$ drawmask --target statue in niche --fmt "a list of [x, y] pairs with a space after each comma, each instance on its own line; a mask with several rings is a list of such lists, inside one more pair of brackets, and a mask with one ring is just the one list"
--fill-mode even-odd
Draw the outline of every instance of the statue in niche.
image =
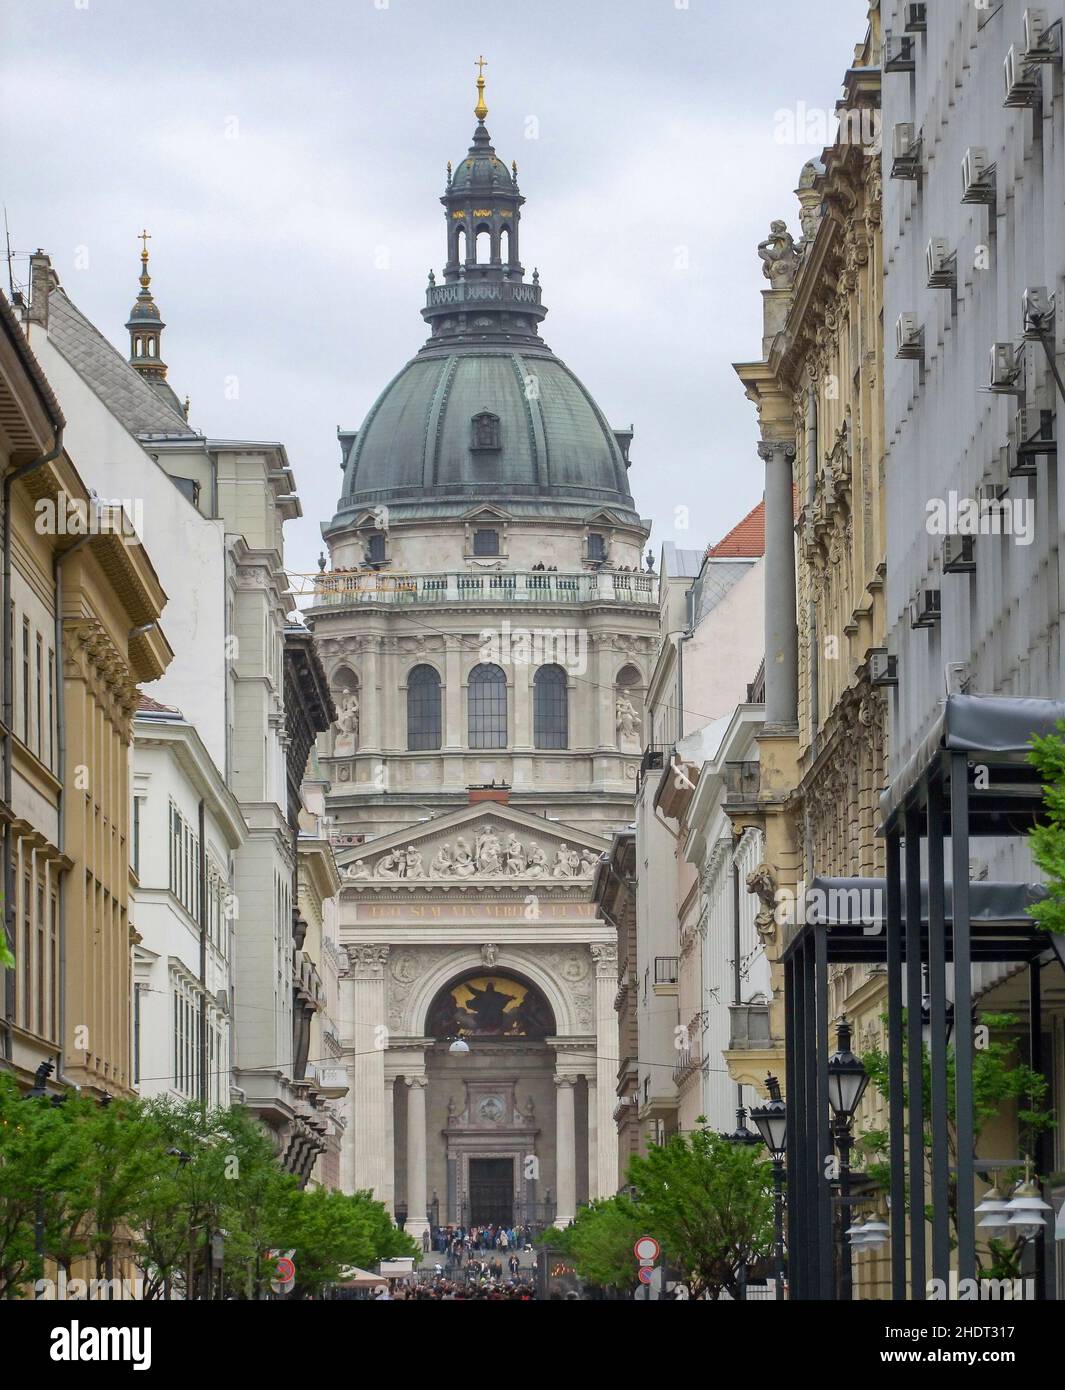
[[758, 254], [763, 263], [763, 273], [775, 290], [792, 288], [800, 257], [784, 220], [772, 220], [769, 236], [758, 245]]
[[358, 697], [354, 691], [349, 691], [342, 698], [339, 705], [336, 723], [337, 735], [334, 746], [334, 753], [339, 754], [355, 752], [358, 744], [360, 721], [360, 707]]
[[450, 844], [445, 842], [440, 847], [430, 863], [430, 877], [450, 877], [455, 871], [455, 866]]
[[640, 751], [640, 734], [641, 720], [630, 698], [630, 690], [622, 689], [615, 703], [616, 728], [618, 733], [620, 746], [623, 751]]
[[776, 912], [777, 906], [775, 877], [771, 866], [764, 861], [747, 875], [746, 882], [747, 891], [757, 896], [762, 905], [755, 918], [754, 925], [759, 938], [764, 942], [772, 941], [776, 935]]
[[481, 947], [481, 954], [482, 964], [486, 967], [492, 968], [496, 965], [498, 954], [498, 946], [492, 943], [484, 943]]

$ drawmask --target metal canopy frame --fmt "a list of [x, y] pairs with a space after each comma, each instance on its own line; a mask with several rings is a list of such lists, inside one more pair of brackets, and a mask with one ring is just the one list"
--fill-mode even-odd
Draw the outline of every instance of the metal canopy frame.
[[[839, 962], [884, 963], [888, 985], [890, 1216], [893, 1299], [905, 1300], [908, 1248], [911, 1298], [926, 1298], [925, 1131], [921, 1008], [903, 1006], [922, 999], [926, 968], [931, 1062], [931, 1274], [949, 1281], [951, 1254], [949, 1200], [952, 1177], [957, 1187], [957, 1278], [976, 1278], [973, 1128], [973, 1031], [956, 1027], [954, 1076], [956, 1171], [950, 1164], [947, 967], [950, 963], [955, 1001], [971, 1001], [973, 962], [1028, 964], [1030, 1066], [1043, 1071], [1040, 974], [1044, 960], [1065, 958], [1063, 942], [1038, 928], [1026, 911], [1045, 892], [1038, 885], [970, 883], [969, 854], [971, 837], [1026, 835], [1043, 810], [1042, 785], [1028, 759], [1031, 737], [1052, 732], [1065, 717], [1065, 703], [952, 695], [926, 742], [881, 799], [886, 855], [886, 879], [815, 880], [803, 906], [802, 919], [782, 954], [785, 977], [789, 1222], [793, 1298], [833, 1298], [833, 1197], [824, 1162], [832, 1150], [828, 1096], [828, 964]], [[1053, 1297], [1053, 1265], [1040, 1238], [1037, 1249], [1037, 1297]], [[885, 903], [884, 919], [862, 911], [862, 887]], [[921, 883], [921, 840], [926, 841], [927, 879]], [[848, 905], [844, 911], [822, 910], [825, 901]], [[855, 887], [859, 889], [858, 912], [849, 912]], [[1046, 1172], [1046, 1153], [1037, 1155], [1040, 1173]], [[950, 836], [950, 879], [944, 849]], [[908, 1054], [904, 1079], [903, 1034]]]

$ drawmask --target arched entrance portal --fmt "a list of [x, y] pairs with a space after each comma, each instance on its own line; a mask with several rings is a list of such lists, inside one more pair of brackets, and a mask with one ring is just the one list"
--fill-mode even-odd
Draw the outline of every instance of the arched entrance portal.
[[[408, 1182], [408, 1173], [420, 1156], [418, 1142], [410, 1143], [411, 1106], [425, 1110], [425, 1193], [428, 1222], [441, 1226], [543, 1226], [574, 1212], [559, 1213], [559, 1120], [563, 1131], [563, 1193], [587, 1194], [587, 1085], [580, 1076], [559, 1076], [555, 1016], [543, 992], [531, 980], [510, 969], [479, 967], [453, 977], [435, 996], [426, 1014], [425, 1076], [400, 1077], [396, 1091], [406, 1091], [406, 1108], [395, 1097], [397, 1192], [406, 1194], [409, 1230], [420, 1231], [420, 1181]], [[452, 1051], [456, 1039], [469, 1050]]]

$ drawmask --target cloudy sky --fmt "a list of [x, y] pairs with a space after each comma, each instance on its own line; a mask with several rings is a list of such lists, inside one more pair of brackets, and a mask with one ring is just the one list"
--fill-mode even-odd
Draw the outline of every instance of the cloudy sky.
[[[124, 323], [136, 291], [140, 228], [151, 231], [153, 288], [167, 324], [163, 347], [173, 388], [192, 399], [191, 422], [213, 436], [281, 440], [288, 448], [306, 516], [285, 530], [288, 568], [314, 570], [322, 520], [332, 515], [341, 482], [336, 427], [357, 428], [379, 392], [427, 336], [419, 314], [428, 270], [443, 264], [445, 162], [462, 158], [474, 129], [474, 58], [487, 56], [488, 127], [501, 158], [517, 161], [524, 196], [522, 260], [542, 273], [548, 344], [581, 376], [614, 426], [635, 425], [630, 481], [639, 510], [655, 524], [652, 541], [701, 546], [723, 535], [762, 495], [754, 414], [729, 364], [760, 355], [762, 274], [755, 250], [772, 217], [785, 216], [798, 233], [794, 190], [803, 161], [819, 154], [824, 122], [866, 26], [866, 0], [359, 0], [5, 0], [0, 38], [0, 113], [6, 157], [0, 183], [19, 283], [33, 247], [47, 249], [71, 298], [125, 352]], [[785, 111], [799, 138], [786, 140]]]

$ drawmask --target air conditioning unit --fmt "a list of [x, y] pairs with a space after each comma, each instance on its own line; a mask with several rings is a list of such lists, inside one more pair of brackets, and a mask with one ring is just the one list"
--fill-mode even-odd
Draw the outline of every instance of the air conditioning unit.
[[925, 628], [934, 626], [941, 619], [941, 590], [932, 588], [922, 588], [910, 603], [910, 624], [912, 628]]
[[1005, 497], [1007, 490], [1005, 485], [997, 482], [987, 481], [982, 481], [974, 487], [974, 498], [978, 506], [983, 508], [996, 506]]
[[1005, 94], [1004, 105], [1008, 108], [1021, 108], [1033, 106], [1039, 101], [1041, 93], [1041, 80], [1037, 72], [1027, 65], [1025, 60], [1015, 45], [1010, 45], [1003, 65]]
[[1030, 407], [1018, 410], [1014, 424], [1014, 447], [1012, 452], [1009, 471], [1011, 476], [1031, 476], [1035, 471], [1035, 461], [1040, 456], [1056, 456], [1055, 417], [1052, 410]]
[[1043, 7], [1027, 7], [1023, 17], [1025, 42], [1024, 47], [1024, 57], [1030, 63], [1042, 63], [1056, 61], [1060, 56], [1060, 43], [1050, 21], [1048, 10]]
[[943, 573], [963, 573], [975, 570], [974, 537], [970, 535], [950, 534], [944, 538], [943, 557]]
[[901, 359], [921, 359], [923, 355], [923, 333], [916, 314], [908, 312], [899, 315], [896, 324], [896, 356]]
[[921, 139], [913, 122], [903, 122], [894, 124], [892, 131], [892, 155], [891, 178], [903, 180], [914, 180], [920, 178], [921, 168]]
[[873, 686], [892, 686], [898, 684], [897, 663], [897, 656], [889, 654], [886, 648], [877, 648], [870, 651], [869, 660], [870, 681]]
[[894, 73], [903, 73], [915, 71], [915, 40], [909, 34], [893, 35], [889, 31], [885, 33], [883, 45], [883, 67], [885, 72]]
[[1040, 337], [1047, 332], [1055, 313], [1055, 297], [1049, 294], [1046, 287], [1028, 287], [1024, 290], [1022, 299], [1025, 334]]
[[926, 248], [926, 261], [927, 283], [930, 288], [953, 288], [956, 283], [956, 254], [952, 252], [945, 238], [932, 237]]
[[990, 380], [988, 388], [992, 393], [1024, 395], [1023, 376], [1023, 356], [1012, 342], [998, 342], [993, 345], [990, 355]]
[[927, 28], [927, 3], [907, 3], [905, 7], [905, 30], [910, 33], [925, 32]]
[[995, 165], [989, 161], [987, 148], [981, 147], [970, 147], [966, 151], [962, 164], [963, 203], [995, 203]]

